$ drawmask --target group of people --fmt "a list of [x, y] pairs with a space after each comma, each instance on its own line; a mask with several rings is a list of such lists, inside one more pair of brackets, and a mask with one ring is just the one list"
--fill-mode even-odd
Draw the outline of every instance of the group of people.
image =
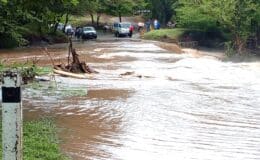
[[[143, 28], [147, 29], [146, 30], [146, 32], [148, 32], [153, 28], [155, 30], [159, 30], [161, 27], [160, 22], [156, 19], [155, 18], [152, 22], [152, 19], [148, 19], [145, 23], [139, 22], [138, 25], [138, 31], [139, 31]], [[176, 22], [173, 22], [169, 21], [166, 26], [169, 28], [175, 28], [176, 26]]]
[[151, 19], [150, 18], [147, 22], [146, 20], [145, 27], [147, 32], [148, 32], [152, 29], [150, 28], [153, 27], [153, 29], [158, 30], [160, 29], [160, 22], [156, 19], [154, 19], [153, 23]]

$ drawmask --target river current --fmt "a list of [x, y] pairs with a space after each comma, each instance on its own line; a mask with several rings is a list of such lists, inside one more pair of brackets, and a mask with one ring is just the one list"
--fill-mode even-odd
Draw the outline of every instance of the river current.
[[[25, 107], [25, 117], [35, 117], [47, 115], [54, 117], [60, 130], [59, 135], [62, 140], [61, 149], [73, 159], [78, 160], [174, 160], [260, 160], [260, 61], [240, 62], [223, 61], [213, 56], [202, 55], [196, 56], [190, 53], [178, 54], [171, 53], [157, 46], [151, 42], [142, 42], [120, 41], [111, 43], [107, 42], [81, 44], [77, 52], [82, 56], [91, 57], [91, 61], [87, 61], [89, 65], [100, 72], [86, 80], [79, 80], [65, 77], [55, 76], [60, 92], [51, 93], [48, 89], [26, 88], [24, 101]], [[87, 91], [88, 95], [63, 96], [64, 89], [68, 92]], [[42, 82], [44, 86], [50, 82]], [[54, 50], [52, 54], [58, 52]], [[67, 51], [58, 51], [63, 53]]]

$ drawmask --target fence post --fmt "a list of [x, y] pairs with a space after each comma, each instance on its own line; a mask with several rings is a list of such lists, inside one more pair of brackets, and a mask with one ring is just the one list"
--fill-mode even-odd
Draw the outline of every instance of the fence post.
[[3, 73], [2, 86], [2, 130], [3, 130], [2, 134], [3, 144], [2, 143], [3, 151], [3, 160], [22, 160], [22, 112], [21, 91], [21, 77], [19, 72], [17, 71], [6, 71]]

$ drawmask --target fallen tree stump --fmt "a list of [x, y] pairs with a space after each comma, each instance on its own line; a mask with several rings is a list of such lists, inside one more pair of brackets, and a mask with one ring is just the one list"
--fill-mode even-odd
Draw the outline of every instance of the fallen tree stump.
[[[75, 75], [77, 74], [88, 73], [86, 74], [99, 73], [96, 71], [84, 62], [83, 62], [79, 60], [79, 56], [76, 52], [76, 51], [73, 47], [71, 39], [69, 39], [69, 43], [68, 60], [68, 65], [62, 64], [55, 65], [53, 60], [51, 56], [45, 48], [45, 50], [47, 54], [50, 58], [52, 62], [54, 69], [55, 73], [67, 76], [70, 76], [76, 78], [86, 78], [81, 76], [83, 75]], [[70, 59], [72, 58], [72, 61], [70, 64]], [[71, 57], [70, 55], [72, 55], [72, 57]]]

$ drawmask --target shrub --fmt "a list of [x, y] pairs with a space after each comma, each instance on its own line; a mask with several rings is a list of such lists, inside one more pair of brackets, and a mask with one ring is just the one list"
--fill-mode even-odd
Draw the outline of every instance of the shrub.
[[8, 34], [0, 34], [0, 43], [1, 41], [0, 46], [0, 48], [13, 48], [19, 46], [19, 42], [14, 38], [10, 35]]

